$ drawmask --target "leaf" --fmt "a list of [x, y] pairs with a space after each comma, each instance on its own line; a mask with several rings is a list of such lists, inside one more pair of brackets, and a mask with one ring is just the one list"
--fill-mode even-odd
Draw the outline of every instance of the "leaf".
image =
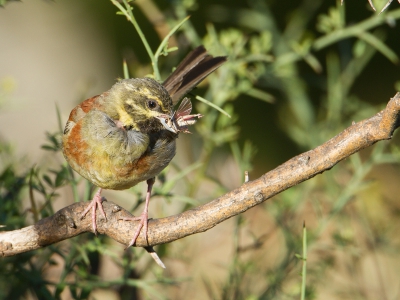
[[125, 58], [123, 61], [123, 69], [124, 77], [125, 79], [129, 79], [130, 77], [128, 68]]
[[56, 152], [58, 149], [53, 146], [49, 145], [42, 145], [41, 148], [42, 149], [50, 151], [52, 151]]
[[368, 43], [392, 62], [392, 63], [397, 64], [399, 60], [399, 59], [395, 52], [391, 49], [381, 40], [374, 35], [369, 33], [370, 32], [363, 32], [358, 34], [358, 37]]
[[274, 103], [275, 101], [275, 97], [272, 95], [266, 92], [259, 89], [254, 88], [250, 88], [244, 93], [254, 98], [264, 101], [268, 103]]
[[63, 170], [62, 170], [58, 173], [57, 173], [55, 181], [55, 187], [59, 187], [63, 185], [64, 185], [67, 180], [67, 178], [68, 174]]
[[226, 112], [226, 111], [209, 101], [202, 97], [198, 96], [195, 97], [195, 98], [200, 101], [210, 106], [224, 114], [230, 118], [231, 118], [231, 115]]
[[296, 253], [295, 256], [297, 258], [303, 260], [303, 259], [302, 255]]
[[49, 176], [45, 174], [42, 176], [42, 177], [45, 182], [51, 187], [54, 187], [54, 185]]

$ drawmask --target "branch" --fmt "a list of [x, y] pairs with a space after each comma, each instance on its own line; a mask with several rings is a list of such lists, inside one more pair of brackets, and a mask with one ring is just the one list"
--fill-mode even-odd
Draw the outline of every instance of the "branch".
[[[372, 145], [378, 141], [390, 139], [394, 131], [399, 126], [400, 94], [399, 92], [389, 102], [385, 109], [372, 117], [354, 124], [319, 147], [299, 155], [293, 158], [257, 179], [246, 183], [240, 187], [208, 203], [198, 207], [170, 217], [150, 220], [148, 227], [148, 244], [145, 240], [142, 232], [137, 240], [136, 246], [144, 247], [151, 252], [151, 246], [171, 242], [181, 238], [208, 230], [227, 219], [239, 214], [285, 190], [330, 169], [339, 162], [352, 154]], [[18, 230], [6, 232], [0, 232], [0, 255], [9, 256], [43, 247], [78, 235], [85, 232], [91, 232], [91, 218], [86, 217], [81, 221], [79, 217], [88, 203], [84, 202], [74, 204], [62, 209], [52, 216], [41, 220], [37, 224]], [[99, 213], [97, 216], [99, 233], [104, 234], [123, 244], [127, 245], [131, 239], [136, 223], [118, 220], [131, 214], [114, 203], [106, 201], [103, 203], [107, 218], [106, 222]]]

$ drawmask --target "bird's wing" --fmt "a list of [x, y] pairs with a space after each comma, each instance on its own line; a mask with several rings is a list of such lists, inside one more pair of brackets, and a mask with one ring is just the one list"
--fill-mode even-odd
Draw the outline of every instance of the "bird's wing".
[[96, 95], [84, 101], [75, 107], [71, 112], [69, 116], [68, 122], [71, 121], [75, 123], [76, 123], [82, 118], [91, 110], [97, 107], [97, 103], [96, 101], [100, 95]]
[[119, 156], [131, 162], [139, 158], [147, 149], [149, 142], [149, 137], [139, 132], [131, 130], [126, 130], [118, 124], [118, 121], [111, 119], [101, 108], [101, 104], [98, 100], [100, 96], [95, 96], [84, 101], [73, 109], [70, 114], [68, 121], [65, 127], [63, 139], [64, 149], [68, 152], [71, 147], [79, 144], [81, 149], [86, 151], [75, 152], [74, 155], [88, 156], [105, 153], [111, 157]]
[[148, 135], [132, 130], [127, 130], [119, 125], [104, 112], [96, 109], [91, 109], [82, 120], [82, 129], [94, 149], [103, 150], [111, 156], [113, 157], [120, 156], [130, 156], [125, 158], [130, 161], [137, 159], [146, 151], [149, 144], [149, 139]]

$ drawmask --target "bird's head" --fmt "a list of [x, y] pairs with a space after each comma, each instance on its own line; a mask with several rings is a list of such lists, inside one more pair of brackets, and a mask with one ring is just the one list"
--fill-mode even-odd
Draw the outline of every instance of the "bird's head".
[[113, 111], [108, 114], [120, 122], [125, 129], [132, 129], [146, 133], [158, 131], [165, 129], [176, 132], [166, 125], [166, 121], [171, 117], [173, 106], [171, 98], [165, 88], [158, 82], [150, 78], [133, 78], [119, 81], [110, 89], [106, 98], [110, 108]]

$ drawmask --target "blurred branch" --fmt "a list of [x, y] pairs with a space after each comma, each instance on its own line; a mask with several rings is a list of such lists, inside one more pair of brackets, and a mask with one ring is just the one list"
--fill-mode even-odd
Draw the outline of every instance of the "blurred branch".
[[[319, 51], [329, 46], [338, 42], [338, 41], [353, 37], [359, 37], [357, 38], [365, 37], [365, 33], [369, 30], [383, 24], [390, 22], [390, 20], [396, 20], [400, 18], [400, 9], [396, 9], [383, 15], [376, 15], [356, 24], [348, 26], [344, 28], [333, 31], [314, 40], [310, 48], [305, 51], [301, 53], [297, 52], [288, 52], [277, 57], [277, 67], [283, 65], [301, 60], [305, 56], [312, 51]], [[382, 52], [381, 41], [378, 46], [378, 49]], [[388, 58], [392, 60], [393, 53], [390, 49], [390, 58]], [[374, 45], [376, 48], [376, 39], [374, 39], [373, 47]], [[371, 34], [367, 37], [371, 38]], [[386, 54], [386, 48], [384, 52]], [[394, 60], [396, 61], [397, 56]]]
[[[400, 93], [397, 93], [389, 102], [385, 109], [372, 117], [354, 124], [319, 147], [299, 155], [253, 181], [247, 182], [240, 187], [206, 204], [173, 216], [161, 219], [149, 220], [147, 244], [142, 232], [135, 246], [146, 247], [156, 245], [171, 242], [189, 235], [206, 231], [227, 219], [239, 214], [285, 190], [330, 169], [340, 161], [361, 150], [372, 145], [378, 141], [391, 139], [393, 132], [399, 125], [400, 101]], [[9, 256], [43, 247], [78, 235], [85, 232], [91, 232], [91, 218], [80, 220], [80, 216], [87, 204], [82, 202], [67, 206], [50, 217], [43, 219], [34, 225], [18, 230], [7, 232], [0, 232], [0, 251], [2, 256]], [[134, 222], [121, 221], [120, 218], [128, 216], [129, 212], [111, 202], [106, 201], [103, 205], [107, 216], [107, 222], [98, 214], [98, 231], [125, 245], [129, 243], [135, 226]]]
[[400, 9], [397, 9], [383, 15], [376, 15], [354, 25], [351, 25], [345, 28], [337, 30], [331, 33], [316, 39], [312, 46], [314, 50], [318, 51], [343, 39], [357, 36], [361, 33], [386, 23], [391, 19], [398, 19], [400, 16]]

